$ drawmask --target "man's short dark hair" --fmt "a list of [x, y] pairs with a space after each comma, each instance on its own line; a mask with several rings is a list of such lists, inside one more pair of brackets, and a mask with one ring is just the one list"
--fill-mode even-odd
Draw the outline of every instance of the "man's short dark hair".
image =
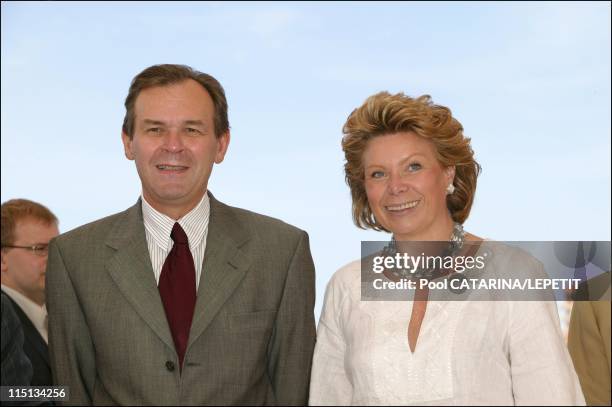
[[199, 83], [208, 93], [213, 101], [214, 109], [214, 127], [216, 136], [219, 137], [229, 130], [228, 111], [227, 101], [224, 90], [220, 83], [212, 76], [198, 71], [186, 65], [168, 64], [161, 64], [149, 67], [144, 70], [135, 77], [132, 81], [125, 102], [126, 113], [123, 124], [122, 130], [131, 139], [133, 138], [134, 124], [135, 120], [134, 107], [136, 99], [140, 92], [148, 88], [169, 85], [179, 83], [191, 79]]

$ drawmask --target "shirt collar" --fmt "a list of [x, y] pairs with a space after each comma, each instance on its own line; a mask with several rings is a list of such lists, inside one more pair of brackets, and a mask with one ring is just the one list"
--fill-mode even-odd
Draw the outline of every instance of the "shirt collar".
[[175, 222], [178, 222], [185, 232], [192, 250], [201, 243], [206, 234], [209, 220], [210, 210], [210, 200], [207, 192], [204, 195], [199, 203], [189, 212], [177, 221], [158, 211], [151, 206], [142, 195], [141, 199], [144, 224], [145, 228], [152, 238], [156, 245], [165, 250], [169, 250], [173, 247], [173, 242], [170, 235]]

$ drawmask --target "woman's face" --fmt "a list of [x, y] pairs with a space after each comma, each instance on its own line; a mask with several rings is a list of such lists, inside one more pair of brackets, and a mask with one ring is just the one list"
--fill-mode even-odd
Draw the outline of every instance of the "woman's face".
[[452, 229], [453, 222], [446, 204], [446, 190], [454, 177], [454, 167], [443, 168], [436, 157], [436, 151], [433, 143], [411, 132], [403, 132], [376, 137], [369, 141], [363, 154], [363, 161], [365, 173], [365, 189], [370, 207], [377, 221], [394, 234], [397, 240], [447, 240]]

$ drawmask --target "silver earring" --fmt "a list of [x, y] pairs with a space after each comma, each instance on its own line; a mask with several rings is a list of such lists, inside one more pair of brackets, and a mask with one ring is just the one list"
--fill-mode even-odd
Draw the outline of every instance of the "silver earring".
[[447, 195], [453, 194], [455, 190], [455, 188], [453, 184], [451, 183], [447, 186], [446, 191]]

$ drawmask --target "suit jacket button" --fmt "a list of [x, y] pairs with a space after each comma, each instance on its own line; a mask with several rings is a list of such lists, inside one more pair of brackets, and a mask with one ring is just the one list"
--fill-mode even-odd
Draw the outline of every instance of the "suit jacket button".
[[167, 361], [165, 365], [168, 371], [173, 372], [175, 368], [175, 364], [171, 361]]

